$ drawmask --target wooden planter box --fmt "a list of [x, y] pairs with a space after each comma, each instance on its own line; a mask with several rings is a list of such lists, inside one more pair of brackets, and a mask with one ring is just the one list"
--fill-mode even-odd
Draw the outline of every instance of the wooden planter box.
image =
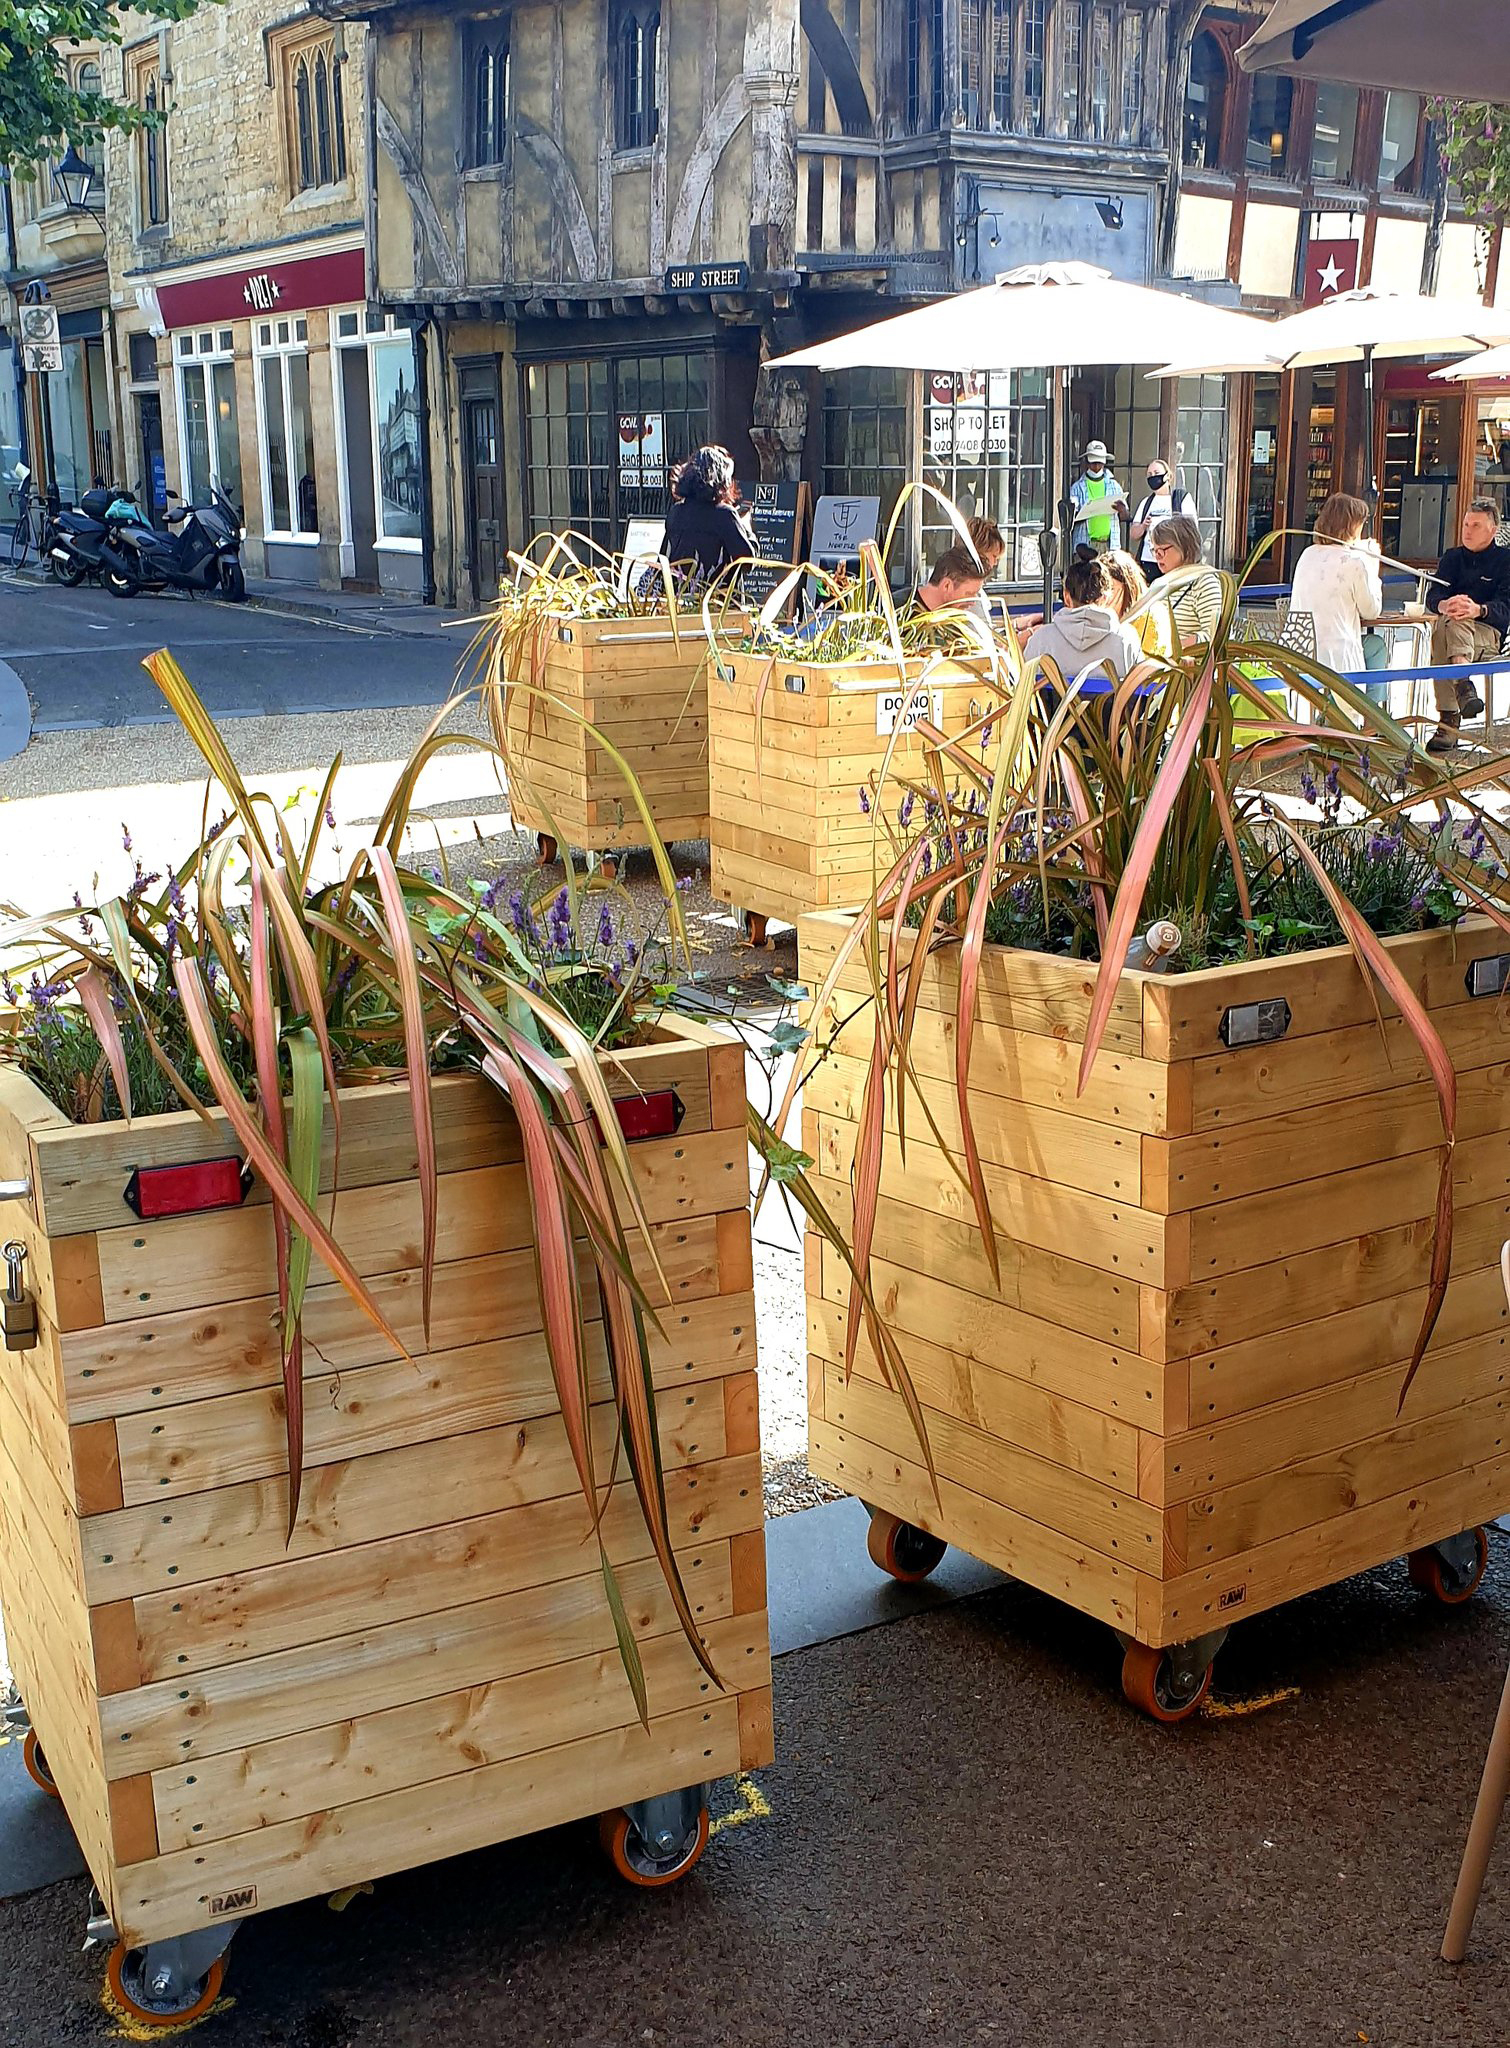
[[[875, 822], [861, 811], [858, 792], [882, 767], [900, 699], [923, 666], [911, 663], [906, 676], [891, 662], [843, 670], [749, 654], [724, 654], [708, 685], [711, 888], [715, 896], [758, 916], [794, 921], [808, 912], [841, 908], [869, 895]], [[1000, 700], [983, 658], [978, 670], [955, 663], [937, 667], [927, 686], [934, 699], [928, 708], [952, 734]], [[917, 775], [922, 765], [922, 744], [908, 732], [892, 754], [893, 776]], [[879, 845], [883, 873], [892, 860], [884, 834]], [[901, 792], [892, 788], [887, 800], [894, 812]], [[757, 735], [756, 698], [765, 682]]]
[[[1398, 1394], [1425, 1300], [1441, 1143], [1435, 1092], [1406, 1024], [1391, 1014], [1382, 1040], [1360, 972], [1345, 949], [1175, 976], [1124, 974], [1102, 1051], [1083, 1095], [1074, 1092], [1093, 973], [1077, 963], [989, 948], [971, 1066], [973, 1117], [1000, 1237], [1000, 1288], [993, 1285], [969, 1198], [912, 1101], [903, 1164], [890, 1100], [874, 1277], [926, 1411], [942, 1494], [936, 1501], [901, 1400], [885, 1388], [863, 1334], [849, 1386], [842, 1375], [848, 1292], [843, 1266], [816, 1237], [808, 1241], [811, 1463], [816, 1474], [1103, 1620], [1141, 1646], [1209, 1645], [1231, 1621], [1465, 1531], [1510, 1506], [1510, 1354], [1498, 1257], [1510, 1227], [1510, 1012], [1502, 999], [1469, 997], [1468, 964], [1510, 950], [1487, 921], [1392, 941], [1391, 949], [1430, 1008], [1460, 1074], [1453, 1275], [1436, 1333], [1402, 1412]], [[842, 1222], [851, 1218], [849, 1176], [873, 1024], [863, 1005], [805, 1091], [805, 1148], [818, 1162], [820, 1192]], [[954, 1053], [957, 953], [929, 961], [912, 1053], [940, 1127], [958, 1143]], [[1234, 1006], [1283, 1001], [1292, 1014], [1280, 1041], [1227, 1050], [1221, 1019]], [[800, 926], [801, 976], [817, 987], [850, 920], [816, 915]], [[863, 966], [850, 963], [844, 989], [868, 993]]]
[[[630, 1486], [615, 1486], [604, 1529], [643, 1652], [652, 1720], [646, 1736], [624, 1674], [541, 1336], [528, 1201], [515, 1119], [481, 1078], [441, 1078], [434, 1093], [442, 1180], [431, 1346], [421, 1332], [420, 1209], [406, 1088], [375, 1086], [345, 1092], [337, 1235], [419, 1361], [399, 1360], [316, 1259], [306, 1310], [306, 1476], [293, 1540], [286, 1540], [287, 1489], [271, 1217], [259, 1185], [242, 1208], [139, 1223], [122, 1198], [133, 1168], [234, 1154], [234, 1138], [190, 1114], [72, 1127], [14, 1070], [0, 1071], [0, 1178], [29, 1178], [31, 1199], [0, 1203], [0, 1234], [27, 1243], [41, 1340], [0, 1369], [0, 1590], [10, 1655], [33, 1724], [114, 1927], [128, 1946], [145, 1944], [765, 1763], [772, 1753], [742, 1047], [680, 1020], [623, 1057], [614, 1093], [675, 1089], [686, 1109], [678, 1132], [633, 1146], [639, 1181], [674, 1298], [652, 1343], [668, 1501], [682, 1570], [726, 1690], [708, 1681], [682, 1637]], [[606, 1399], [595, 1413], [600, 1473], [611, 1471], [614, 1412]]]
[[646, 844], [643, 822], [614, 760], [581, 723], [589, 721], [627, 761], [641, 787], [662, 841], [703, 840], [708, 834], [707, 665], [710, 650], [698, 615], [679, 620], [677, 635], [664, 618], [559, 621], [544, 648], [538, 675], [527, 677], [575, 708], [577, 718], [540, 697], [521, 692], [509, 697], [508, 742], [519, 771], [508, 792], [514, 821], [542, 838], [542, 853], [554, 858], [557, 837], [586, 852], [605, 853]]

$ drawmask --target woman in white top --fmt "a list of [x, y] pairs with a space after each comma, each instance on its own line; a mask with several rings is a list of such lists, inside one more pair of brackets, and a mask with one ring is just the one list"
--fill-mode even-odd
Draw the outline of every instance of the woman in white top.
[[1287, 638], [1303, 616], [1312, 622], [1317, 660], [1335, 671], [1354, 675], [1366, 668], [1362, 628], [1384, 611], [1378, 542], [1363, 539], [1371, 515], [1365, 500], [1346, 494], [1333, 494], [1322, 505], [1315, 522], [1316, 541], [1299, 556], [1293, 575]]
[[1129, 542], [1143, 571], [1150, 580], [1159, 573], [1153, 549], [1153, 528], [1160, 522], [1178, 516], [1196, 519], [1197, 507], [1189, 492], [1175, 485], [1169, 464], [1160, 457], [1155, 457], [1148, 463], [1146, 475], [1147, 492], [1136, 508], [1129, 529]]

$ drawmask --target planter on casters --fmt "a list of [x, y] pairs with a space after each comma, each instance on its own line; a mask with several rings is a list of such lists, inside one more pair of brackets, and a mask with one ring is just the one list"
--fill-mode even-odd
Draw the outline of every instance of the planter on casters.
[[[894, 1576], [919, 1576], [951, 1542], [1110, 1625], [1123, 1640], [1126, 1695], [1160, 1721], [1197, 1711], [1228, 1627], [1249, 1615], [1407, 1553], [1414, 1582], [1447, 1605], [1469, 1598], [1485, 1569], [1484, 1524], [1510, 1505], [1510, 1352], [1497, 1257], [1510, 1228], [1510, 1039], [1504, 935], [1480, 920], [1389, 942], [1442, 1034], [1460, 1075], [1453, 1272], [1439, 1324], [1401, 1413], [1399, 1391], [1424, 1306], [1442, 1142], [1437, 1099], [1417, 1043], [1396, 1015], [1381, 1036], [1360, 971], [1345, 948], [1179, 975], [1123, 975], [1102, 1049], [1082, 1095], [1075, 1086], [1095, 969], [1048, 955], [986, 948], [970, 1073], [972, 1116], [998, 1232], [1001, 1283], [993, 1283], [969, 1196], [914, 1101], [902, 1160], [891, 1092], [873, 1259], [875, 1288], [925, 1409], [940, 1491], [937, 1499], [900, 1397], [886, 1389], [864, 1333], [844, 1383], [848, 1275], [821, 1239], [809, 1237], [810, 1459], [814, 1472], [872, 1505], [871, 1556]], [[849, 1177], [873, 1029], [864, 963], [853, 959], [817, 1041], [849, 1018], [804, 1089], [804, 1148], [816, 1159], [819, 1190], [842, 1225], [852, 1217]], [[958, 1146], [954, 1045], [959, 955], [950, 949], [927, 960], [911, 1055], [940, 1130]], [[817, 915], [801, 922], [799, 972], [817, 989], [852, 919]]]
[[540, 629], [537, 662], [528, 679], [570, 705], [578, 717], [526, 689], [508, 695], [508, 746], [517, 771], [509, 793], [515, 823], [536, 833], [542, 863], [556, 860], [560, 834], [570, 846], [611, 863], [627, 849], [647, 843], [643, 824], [615, 761], [583, 721], [589, 723], [624, 757], [640, 785], [662, 842], [705, 839], [708, 830], [707, 689], [708, 648], [699, 617], [689, 615], [674, 632], [665, 617], [546, 621]]
[[[806, 912], [840, 908], [866, 896], [871, 886], [874, 821], [861, 810], [859, 792], [878, 776], [909, 689], [923, 671], [921, 658], [901, 670], [891, 661], [837, 668], [759, 654], [721, 652], [708, 683], [710, 880], [714, 896], [737, 907], [753, 942], [762, 942], [770, 916], [795, 923]], [[977, 663], [938, 663], [907, 709], [909, 723], [921, 713], [950, 733], [962, 730], [1001, 700], [984, 657]], [[892, 757], [893, 774], [904, 776], [921, 766], [921, 743], [905, 730]], [[883, 873], [893, 857], [883, 831], [878, 855]]]
[[[742, 1047], [676, 1019], [614, 1069], [638, 1178], [673, 1298], [651, 1343], [668, 1505], [678, 1559], [724, 1691], [707, 1679], [678, 1627], [631, 1487], [620, 1477], [602, 1524], [645, 1665], [651, 1726], [642, 1729], [620, 1658], [541, 1334], [529, 1205], [513, 1113], [482, 1079], [446, 1076], [433, 1088], [441, 1191], [431, 1340], [422, 1337], [418, 1253], [421, 1227], [406, 1087], [345, 1090], [338, 1227], [341, 1241], [420, 1363], [398, 1359], [316, 1260], [306, 1307], [306, 1467], [300, 1511], [290, 1540], [271, 1210], [255, 1186], [243, 1205], [139, 1220], [127, 1198], [150, 1210], [213, 1190], [234, 1205], [241, 1190], [228, 1126], [186, 1114], [74, 1127], [14, 1070], [0, 1070], [0, 1235], [23, 1246], [38, 1336], [0, 1371], [0, 1587], [11, 1659], [47, 1777], [57, 1785], [101, 1898], [94, 1931], [112, 1938], [111, 1986], [140, 2020], [181, 2020], [213, 1999], [229, 1934], [246, 1915], [606, 1809], [605, 1840], [622, 1875], [660, 1885], [692, 1867], [706, 1839], [706, 1788], [716, 1777], [769, 1760], [771, 1739]], [[599, 1335], [595, 1419], [600, 1473], [611, 1470], [614, 1416]]]

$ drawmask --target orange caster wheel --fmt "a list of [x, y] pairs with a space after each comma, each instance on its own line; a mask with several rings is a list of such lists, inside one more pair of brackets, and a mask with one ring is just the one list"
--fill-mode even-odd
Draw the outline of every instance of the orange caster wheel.
[[872, 1511], [866, 1549], [877, 1567], [901, 1583], [919, 1583], [928, 1577], [943, 1559], [948, 1546], [943, 1540], [883, 1510]]
[[60, 1797], [56, 1782], [47, 1763], [43, 1750], [34, 1730], [29, 1728], [25, 1735], [22, 1754], [24, 1767], [36, 1785], [53, 1798]]
[[1212, 1662], [1199, 1666], [1166, 1649], [1154, 1648], [1133, 1642], [1126, 1647], [1122, 1669], [1122, 1687], [1125, 1699], [1152, 1719], [1163, 1724], [1176, 1724], [1195, 1715], [1209, 1692], [1212, 1678]]
[[537, 837], [537, 852], [539, 866], [551, 866], [556, 861], [558, 854], [557, 840], [549, 834], [539, 833]]
[[148, 2028], [180, 2029], [206, 2016], [220, 1996], [225, 1970], [224, 1957], [215, 1959], [201, 1978], [183, 1988], [165, 1972], [162, 1983], [155, 1987], [151, 1950], [131, 1949], [122, 1941], [113, 1948], [107, 1964], [107, 1984], [112, 1997], [129, 2018]]
[[1463, 1604], [1473, 1597], [1482, 1582], [1487, 1567], [1489, 1548], [1485, 1527], [1479, 1526], [1443, 1543], [1409, 1553], [1408, 1569], [1411, 1582], [1439, 1603], [1448, 1606]]
[[602, 857], [598, 864], [598, 871], [605, 880], [611, 881], [617, 879], [619, 872], [619, 857], [610, 854]]
[[762, 949], [769, 943], [767, 931], [768, 918], [767, 914], [746, 911], [745, 918], [746, 944], [752, 949]]
[[617, 1874], [629, 1884], [642, 1888], [658, 1888], [677, 1883], [695, 1867], [706, 1849], [709, 1837], [709, 1817], [707, 1807], [702, 1805], [690, 1832], [677, 1838], [660, 1838], [647, 1842], [629, 1813], [620, 1808], [604, 1813], [599, 1820], [600, 1841]]

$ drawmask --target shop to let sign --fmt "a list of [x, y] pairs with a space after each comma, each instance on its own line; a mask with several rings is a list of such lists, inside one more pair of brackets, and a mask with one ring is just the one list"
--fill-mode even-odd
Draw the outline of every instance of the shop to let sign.
[[653, 490], [663, 488], [666, 482], [664, 416], [660, 413], [620, 414], [618, 420], [620, 488]]

